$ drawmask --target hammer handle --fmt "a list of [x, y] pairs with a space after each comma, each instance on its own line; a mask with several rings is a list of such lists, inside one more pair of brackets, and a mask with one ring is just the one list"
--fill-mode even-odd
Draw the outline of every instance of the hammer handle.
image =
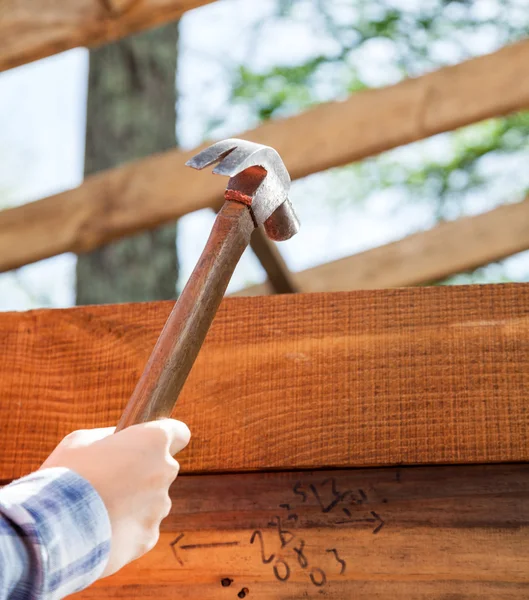
[[217, 216], [207, 243], [195, 268], [168, 318], [140, 379], [117, 426], [116, 432], [131, 425], [170, 416], [182, 388], [193, 365], [219, 306], [236, 265], [248, 244], [255, 226], [248, 206], [238, 202], [226, 201]]

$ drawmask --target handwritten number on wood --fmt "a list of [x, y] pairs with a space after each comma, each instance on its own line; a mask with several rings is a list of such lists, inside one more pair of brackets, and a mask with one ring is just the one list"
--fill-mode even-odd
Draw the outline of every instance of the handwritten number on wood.
[[324, 571], [318, 567], [314, 567], [309, 574], [310, 579], [313, 584], [317, 587], [322, 587], [326, 582], [326, 575]]
[[331, 483], [331, 492], [334, 499], [327, 505], [324, 504], [321, 498], [318, 490], [315, 485], [311, 484], [309, 487], [320, 506], [323, 513], [325, 514], [330, 512], [346, 497], [353, 493], [349, 490], [342, 492], [338, 492], [336, 484], [336, 479], [333, 477], [324, 480], [321, 484], [322, 489], [327, 483]]
[[298, 520], [298, 515], [294, 513], [290, 514], [289, 514], [287, 518], [287, 521], [293, 521], [295, 524]]
[[[288, 564], [284, 561], [282, 559], [278, 559], [273, 567], [273, 571], [276, 578], [277, 579], [282, 582], [286, 582], [290, 576], [290, 568]], [[281, 573], [279, 567], [281, 564], [283, 573]]]
[[307, 500], [307, 493], [302, 490], [303, 485], [300, 481], [296, 482], [296, 483], [293, 488], [293, 493], [302, 497], [302, 501], [304, 504]]
[[327, 554], [328, 553], [332, 553], [335, 557], [336, 561], [340, 564], [340, 574], [344, 574], [346, 567], [346, 561], [340, 558], [338, 551], [335, 547], [331, 549], [326, 549]]
[[[300, 497], [300, 502], [306, 504], [310, 495], [314, 496], [320, 509], [323, 514], [329, 514], [337, 507], [348, 519], [341, 521], [336, 521], [336, 524], [353, 522], [358, 523], [378, 523], [373, 533], [377, 533], [385, 523], [378, 514], [371, 512], [371, 516], [363, 519], [354, 519], [352, 511], [340, 504], [347, 499], [347, 503], [353, 505], [361, 505], [369, 502], [368, 496], [363, 489], [341, 491], [336, 477], [330, 477], [318, 483], [305, 483], [298, 481], [294, 484], [292, 490], [295, 495]], [[309, 567], [309, 560], [305, 552], [306, 542], [290, 531], [283, 529], [280, 516], [276, 516], [268, 525], [277, 528], [281, 549], [287, 546], [295, 539], [297, 543], [291, 547], [296, 555], [300, 567], [305, 570], [312, 584], [319, 588], [327, 584], [327, 576], [324, 570], [316, 566]], [[260, 541], [262, 562], [267, 565], [276, 559], [273, 565], [274, 577], [281, 582], [285, 582], [290, 578], [291, 572], [289, 564], [283, 559], [271, 554], [267, 559], [264, 546], [263, 535], [261, 531], [255, 530], [251, 538], [252, 544], [258, 536]], [[347, 566], [346, 562], [340, 555], [337, 548], [329, 548], [324, 551], [333, 555], [340, 568], [340, 575], [344, 574]], [[283, 503], [278, 506], [288, 512], [285, 521], [297, 523], [299, 518], [290, 503]]]
[[266, 558], [264, 544], [263, 536], [261, 531], [257, 530], [253, 532], [250, 540], [250, 544], [254, 543], [256, 537], [258, 537], [260, 541], [261, 555], [261, 559], [263, 564], [269, 564], [275, 558], [275, 554], [271, 554], [268, 558]]
[[277, 527], [278, 531], [278, 535], [281, 543], [281, 548], [284, 548], [286, 546], [294, 539], [295, 535], [290, 532], [290, 531], [282, 529], [280, 516], [276, 516], [274, 520], [269, 523], [270, 526]]
[[300, 539], [300, 543], [299, 547], [295, 547], [293, 548], [294, 552], [296, 552], [298, 560], [299, 563], [302, 568], [306, 568], [308, 565], [308, 561], [306, 557], [303, 552], [303, 550], [305, 546], [305, 541]]
[[[287, 521], [293, 521], [295, 524], [298, 520], [298, 515], [295, 513], [289, 513], [287, 519]], [[280, 504], [279, 507], [284, 509], [288, 511], [290, 511], [290, 504], [284, 503], [285, 504]]]

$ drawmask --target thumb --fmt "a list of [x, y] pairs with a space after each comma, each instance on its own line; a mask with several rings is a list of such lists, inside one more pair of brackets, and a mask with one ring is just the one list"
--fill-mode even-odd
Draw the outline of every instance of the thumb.
[[186, 424], [177, 420], [169, 418], [164, 418], [142, 424], [146, 427], [163, 429], [167, 435], [169, 442], [169, 453], [173, 456], [185, 448], [189, 443], [191, 435], [190, 431]]

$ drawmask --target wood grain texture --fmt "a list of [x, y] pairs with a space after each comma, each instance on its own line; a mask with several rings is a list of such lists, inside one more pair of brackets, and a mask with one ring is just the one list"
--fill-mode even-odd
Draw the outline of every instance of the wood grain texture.
[[385, 598], [400, 600], [437, 599], [501, 599], [528, 598], [529, 590], [529, 466], [434, 467], [301, 473], [297, 472], [181, 477], [172, 488], [173, 508], [162, 529], [161, 539], [153, 551], [117, 574], [74, 597], [79, 599], [126, 598], [130, 597], [195, 600], [235, 600], [244, 596], [247, 600], [287, 600], [322, 597], [337, 600]]
[[214, 0], [75, 0], [61, 4], [55, 0], [34, 0], [30, 2], [23, 0], [1, 0], [0, 5], [0, 72], [8, 69], [79, 46], [96, 46], [163, 23], [177, 19], [186, 11], [213, 1]]
[[[304, 292], [340, 291], [408, 286], [431, 282], [505, 258], [519, 252], [529, 249], [529, 197], [522, 202], [506, 205], [480, 215], [462, 218], [452, 222], [444, 223], [430, 230], [414, 234], [392, 243], [292, 274], [293, 282]], [[232, 296], [256, 296], [274, 293], [268, 281], [236, 292]]]
[[[357, 93], [346, 101], [323, 104], [296, 117], [272, 121], [238, 136], [276, 148], [281, 155], [293, 179], [363, 158], [398, 146], [490, 117], [503, 115], [529, 107], [529, 79], [526, 74], [529, 57], [529, 41], [523, 41], [490, 54], [384, 88]], [[0, 212], [0, 272], [64, 252], [87, 252], [118, 238], [172, 221], [191, 211], [217, 206], [223, 182], [188, 169], [184, 164], [197, 150], [185, 152], [175, 150], [127, 164], [113, 170], [89, 177], [80, 187], [22, 206]]]
[[254, 220], [248, 206], [240, 202], [226, 201], [216, 218], [205, 248], [169, 316], [158, 339], [146, 366], [116, 427], [116, 432], [133, 425], [171, 416], [178, 398], [198, 355], [222, 300], [232, 275], [244, 251], [248, 246], [255, 227]]
[[[526, 407], [529, 382], [529, 284], [462, 286], [320, 294], [301, 294], [229, 299], [223, 301], [173, 414], [188, 423], [194, 435], [181, 459], [183, 472], [241, 471], [439, 463], [485, 463], [529, 460], [529, 414]], [[0, 479], [11, 479], [38, 467], [62, 436], [74, 429], [115, 424], [136, 384], [172, 306], [171, 301], [0, 314], [0, 425], [2, 436]]]

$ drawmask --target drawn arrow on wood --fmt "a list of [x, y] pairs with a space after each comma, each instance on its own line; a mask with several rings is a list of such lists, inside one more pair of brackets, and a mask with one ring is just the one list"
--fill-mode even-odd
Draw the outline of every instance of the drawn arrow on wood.
[[184, 534], [181, 533], [169, 544], [173, 552], [175, 558], [179, 563], [182, 567], [184, 565], [183, 561], [179, 555], [177, 550], [182, 550], [186, 551], [196, 549], [213, 548], [222, 547], [237, 546], [241, 543], [239, 541], [217, 542], [194, 544], [190, 544], [180, 545], [181, 540], [184, 538]]
[[[372, 534], [377, 534], [382, 528], [385, 524], [385, 521], [374, 511], [370, 511], [371, 517], [364, 518], [360, 519], [354, 519], [350, 518], [342, 520], [336, 521], [335, 520], [335, 524], [365, 523], [375, 524]], [[346, 508], [344, 508], [343, 511], [348, 517], [352, 516], [350, 511]]]

